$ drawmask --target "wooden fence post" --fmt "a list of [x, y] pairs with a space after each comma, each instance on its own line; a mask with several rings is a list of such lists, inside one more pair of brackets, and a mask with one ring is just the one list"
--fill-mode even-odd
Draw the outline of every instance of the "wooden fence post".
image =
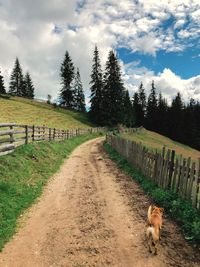
[[199, 203], [196, 201], [199, 201], [198, 196], [199, 190], [199, 186], [200, 180], [199, 182], [200, 176], [200, 159], [199, 157], [198, 167], [196, 172], [195, 179], [193, 183], [192, 194], [192, 203], [193, 207], [197, 207], [197, 203]]
[[[14, 138], [13, 133], [10, 133], [10, 143], [13, 143], [14, 142]], [[10, 130], [13, 131], [13, 126], [10, 126]]]
[[28, 144], [28, 125], [25, 125], [25, 144]]
[[174, 166], [175, 152], [176, 151], [172, 150], [169, 169], [169, 174], [167, 184], [167, 188], [170, 189], [171, 188], [172, 174], [173, 176]]
[[56, 130], [54, 127], [53, 134], [53, 140], [55, 140]]
[[34, 134], [35, 136], [35, 126], [33, 124], [32, 129], [32, 140], [34, 143], [35, 138]]
[[51, 141], [51, 128], [49, 128], [49, 141]]
[[45, 125], [43, 125], [43, 138], [45, 141]]

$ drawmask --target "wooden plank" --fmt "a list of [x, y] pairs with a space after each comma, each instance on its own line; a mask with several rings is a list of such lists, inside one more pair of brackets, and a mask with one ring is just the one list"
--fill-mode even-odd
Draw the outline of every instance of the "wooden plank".
[[18, 141], [14, 143], [15, 145], [15, 147], [17, 147], [25, 144], [25, 141], [23, 139], [22, 141]]
[[180, 185], [180, 181], [182, 166], [182, 159], [183, 161], [182, 155], [180, 155], [179, 160], [179, 162], [177, 172], [177, 177], [175, 187], [175, 192], [177, 193], [179, 190]]
[[7, 151], [12, 150], [16, 147], [15, 146], [14, 144], [8, 144], [0, 146], [0, 152], [4, 152]]
[[[26, 129], [24, 130], [14, 130], [13, 134], [25, 134], [26, 133]], [[28, 131], [28, 126], [27, 129]]]
[[11, 153], [15, 151], [13, 150], [8, 150], [10, 151], [0, 152], [0, 156], [3, 156]]
[[0, 131], [0, 136], [10, 135], [14, 133], [14, 130], [13, 129], [9, 129], [9, 130]]
[[199, 158], [198, 164], [198, 168], [195, 174], [195, 178], [193, 183], [192, 192], [192, 203], [193, 207], [196, 207], [197, 205], [197, 199], [199, 190], [199, 186], [200, 170], [200, 160]]
[[10, 137], [8, 138], [4, 138], [0, 139], [0, 144], [3, 143], [10, 143]]
[[169, 172], [167, 184], [167, 188], [170, 189], [171, 187], [172, 177], [174, 169], [174, 163], [175, 155], [175, 151], [173, 150], [172, 149], [171, 156], [169, 167]]
[[196, 170], [195, 169], [195, 162], [193, 162], [192, 165], [190, 172], [189, 180], [187, 186], [187, 191], [186, 198], [189, 200], [191, 200], [192, 190], [193, 183], [195, 175]]
[[186, 197], [187, 189], [187, 185], [189, 181], [189, 174], [191, 161], [191, 157], [190, 156], [187, 160], [185, 172], [184, 177], [183, 183], [183, 187], [182, 189], [183, 193], [182, 194], [185, 199]]
[[176, 158], [174, 167], [174, 171], [172, 176], [171, 187], [174, 192], [176, 191], [176, 186], [177, 182], [176, 184], [177, 179], [176, 181], [177, 177], [178, 169], [178, 164], [179, 162], [177, 158]]
[[168, 179], [169, 171], [170, 161], [171, 155], [171, 151], [172, 150], [168, 149], [166, 155], [166, 157], [164, 167], [162, 183], [162, 187], [166, 189], [168, 185]]
[[18, 124], [14, 123], [0, 123], [0, 127], [5, 127], [16, 126]]
[[179, 192], [178, 192], [180, 196], [184, 197], [183, 196], [183, 191], [184, 183], [184, 179], [186, 168], [186, 160], [184, 157], [183, 162], [181, 169], [180, 181], [179, 186]]

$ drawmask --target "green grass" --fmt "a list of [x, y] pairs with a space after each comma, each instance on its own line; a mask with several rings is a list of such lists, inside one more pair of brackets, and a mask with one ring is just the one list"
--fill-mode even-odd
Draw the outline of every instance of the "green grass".
[[0, 97], [0, 122], [13, 122], [21, 124], [26, 124], [30, 125], [34, 124], [40, 126], [45, 125], [51, 128], [65, 129], [74, 128], [87, 128], [92, 126], [86, 114], [69, 110], [63, 109], [64, 108], [55, 107], [46, 103], [42, 103], [32, 100], [19, 97], [11, 97], [8, 99]]
[[126, 159], [117, 153], [109, 144], [105, 142], [103, 147], [110, 157], [118, 166], [118, 167], [124, 171], [134, 179], [141, 187], [153, 200], [158, 205], [164, 208], [167, 213], [178, 222], [182, 229], [184, 235], [187, 240], [193, 242], [195, 245], [200, 246], [200, 213], [194, 208], [193, 208], [189, 202], [182, 199], [172, 192], [158, 187], [155, 183], [146, 177], [139, 171], [126, 161]]
[[142, 129], [142, 130], [132, 134], [128, 134], [126, 133], [122, 134], [122, 137], [124, 137], [127, 139], [132, 140], [138, 143], [142, 142], [142, 145], [154, 151], [156, 150], [158, 151], [162, 151], [163, 146], [170, 149], [175, 150], [175, 151], [177, 155], [181, 155], [182, 154], [184, 158], [192, 157], [191, 158], [193, 161], [198, 162], [198, 158], [200, 158], [200, 151], [194, 149], [186, 145], [179, 143], [168, 138], [155, 132], [149, 131], [145, 129]]
[[22, 214], [24, 210], [30, 206], [41, 193], [43, 187], [47, 182], [48, 180], [59, 168], [64, 159], [72, 152], [72, 150], [82, 143], [97, 136], [93, 134], [84, 136], [75, 137], [65, 141], [59, 142], [37, 142], [19, 147], [16, 151], [8, 155], [0, 157], [0, 251], [4, 245], [16, 231], [17, 222], [17, 218]]

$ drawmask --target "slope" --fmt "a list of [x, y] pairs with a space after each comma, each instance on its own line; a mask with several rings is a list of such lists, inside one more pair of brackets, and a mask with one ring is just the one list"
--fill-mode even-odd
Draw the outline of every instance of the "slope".
[[184, 158], [192, 157], [191, 158], [192, 160], [197, 162], [200, 157], [200, 151], [194, 149], [186, 145], [177, 142], [172, 140], [172, 139], [166, 137], [155, 132], [150, 131], [143, 128], [142, 130], [132, 134], [126, 133], [122, 134], [122, 136], [130, 140], [132, 140], [139, 143], [141, 142], [144, 146], [150, 149], [155, 151], [156, 150], [161, 151], [164, 145], [167, 148], [171, 149], [176, 151], [176, 155], [180, 155], [182, 154]]
[[87, 117], [87, 115], [82, 113], [64, 109], [59, 107], [55, 107], [44, 102], [38, 102], [34, 100], [31, 100], [19, 97], [12, 97], [8, 99], [0, 98], [0, 122], [15, 122], [20, 124], [24, 124], [33, 125], [31, 124], [40, 125], [45, 125], [52, 128], [59, 128], [63, 129], [74, 128], [86, 128], [92, 126]]

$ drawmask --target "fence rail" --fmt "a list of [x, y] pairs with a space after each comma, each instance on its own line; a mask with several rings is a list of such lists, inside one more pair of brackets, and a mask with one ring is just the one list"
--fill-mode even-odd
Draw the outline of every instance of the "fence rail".
[[102, 127], [90, 128], [85, 128], [71, 129], [65, 130], [53, 128], [49, 128], [45, 126], [27, 125], [18, 124], [14, 123], [0, 123], [0, 156], [8, 154], [14, 151], [14, 149], [18, 146], [32, 142], [45, 140], [49, 141], [53, 140], [57, 141], [72, 138], [70, 137], [77, 136], [92, 133], [104, 132], [106, 128]]
[[129, 163], [130, 163], [138, 169], [147, 177], [155, 182], [159, 186], [165, 189], [169, 189], [178, 194], [179, 196], [192, 202], [193, 207], [195, 207], [200, 210], [200, 158], [197, 164], [192, 162], [190, 157], [187, 159], [183, 158], [182, 156], [178, 157], [175, 156], [175, 151], [169, 149], [163, 148], [162, 153], [155, 153], [151, 152], [145, 147], [137, 143], [118, 136], [110, 135], [110, 134], [106, 136], [107, 141], [117, 152], [125, 157]]

